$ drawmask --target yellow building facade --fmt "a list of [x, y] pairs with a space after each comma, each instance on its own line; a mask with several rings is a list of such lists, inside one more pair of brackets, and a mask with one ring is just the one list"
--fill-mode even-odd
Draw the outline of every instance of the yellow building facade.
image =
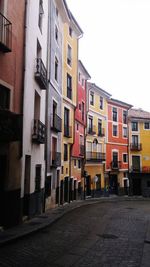
[[78, 74], [77, 76], [78, 66], [78, 40], [82, 35], [82, 31], [77, 23], [70, 12], [70, 23], [64, 23], [63, 42], [63, 73], [62, 104], [62, 146], [61, 151], [62, 151], [61, 174], [61, 182], [60, 186], [61, 194], [61, 202], [67, 202], [71, 200], [74, 189], [74, 182], [72, 177], [71, 179], [71, 151], [72, 145], [74, 141], [74, 116], [77, 99], [77, 82]]
[[129, 121], [128, 127], [129, 125], [129, 168], [130, 188], [131, 194], [136, 195], [150, 196], [150, 113], [142, 110], [140, 109], [132, 109], [129, 111], [129, 115], [128, 119]]
[[94, 193], [103, 191], [105, 186], [104, 171], [105, 173], [106, 150], [107, 127], [107, 100], [111, 95], [99, 87], [92, 83], [88, 83], [87, 90], [87, 105], [88, 109], [87, 114], [87, 119], [86, 142], [86, 157], [85, 164], [86, 178], [86, 182], [85, 186], [86, 194], [90, 195], [92, 191]]

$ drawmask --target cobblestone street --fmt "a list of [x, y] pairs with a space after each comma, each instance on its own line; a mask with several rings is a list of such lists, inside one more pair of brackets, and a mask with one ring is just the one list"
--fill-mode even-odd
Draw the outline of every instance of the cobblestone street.
[[36, 233], [4, 246], [0, 248], [0, 266], [5, 267], [9, 266], [14, 267], [39, 266], [48, 267], [61, 267], [74, 266], [78, 267], [87, 266], [114, 267], [118, 266], [123, 267], [128, 267], [149, 266], [150, 258], [150, 228], [149, 224], [150, 220], [150, 205], [149, 201], [121, 201], [113, 201], [104, 203], [100, 202], [99, 203], [83, 206], [68, 213], [52, 225]]

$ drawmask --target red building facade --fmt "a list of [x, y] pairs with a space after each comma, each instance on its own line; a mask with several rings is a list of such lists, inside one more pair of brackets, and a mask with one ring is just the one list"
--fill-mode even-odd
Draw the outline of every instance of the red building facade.
[[106, 148], [106, 169], [107, 185], [108, 183], [110, 193], [120, 194], [125, 193], [126, 195], [128, 188], [128, 138], [127, 117], [128, 111], [131, 107], [132, 106], [128, 104], [114, 99], [109, 99], [108, 102], [108, 132]]
[[19, 222], [21, 217], [21, 198], [20, 194], [21, 188], [21, 152], [22, 130], [22, 114], [23, 92], [24, 50], [24, 26], [25, 4], [25, 0], [18, 1], [16, 0], [0, 0], [0, 214], [1, 212], [0, 221], [0, 226], [7, 227], [15, 224]]
[[75, 116], [74, 143], [72, 147], [72, 156], [73, 162], [72, 160], [71, 176], [72, 176], [81, 184], [82, 173], [84, 165], [85, 151], [85, 137], [86, 117], [86, 92], [87, 80], [91, 78], [81, 61], [79, 59], [78, 66], [78, 78], [77, 99], [77, 106], [75, 112]]

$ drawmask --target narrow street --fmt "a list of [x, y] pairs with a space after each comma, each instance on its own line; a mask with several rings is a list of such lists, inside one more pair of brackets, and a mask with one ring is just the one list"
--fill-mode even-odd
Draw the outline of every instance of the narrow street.
[[113, 201], [105, 203], [99, 203], [83, 206], [68, 213], [59, 220], [49, 227], [46, 228], [37, 233], [0, 248], [0, 266], [5, 267], [9, 266], [14, 267], [28, 267], [32, 266], [51, 267], [62, 267], [73, 266], [80, 267], [84, 266], [103, 267], [113, 266], [128, 267], [149, 266], [150, 258], [150, 205], [149, 201]]

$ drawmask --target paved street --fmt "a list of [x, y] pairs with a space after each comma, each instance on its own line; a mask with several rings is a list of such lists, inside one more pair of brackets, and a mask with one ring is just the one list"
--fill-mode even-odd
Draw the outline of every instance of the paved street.
[[105, 203], [99, 203], [83, 206], [68, 213], [52, 225], [36, 233], [10, 244], [8, 244], [0, 248], [0, 266], [5, 267], [9, 266], [14, 267], [28, 267], [32, 266], [53, 267], [71, 266], [80, 267], [84, 266], [103, 267], [114, 266], [127, 267], [150, 266], [150, 201], [121, 201], [113, 201]]

